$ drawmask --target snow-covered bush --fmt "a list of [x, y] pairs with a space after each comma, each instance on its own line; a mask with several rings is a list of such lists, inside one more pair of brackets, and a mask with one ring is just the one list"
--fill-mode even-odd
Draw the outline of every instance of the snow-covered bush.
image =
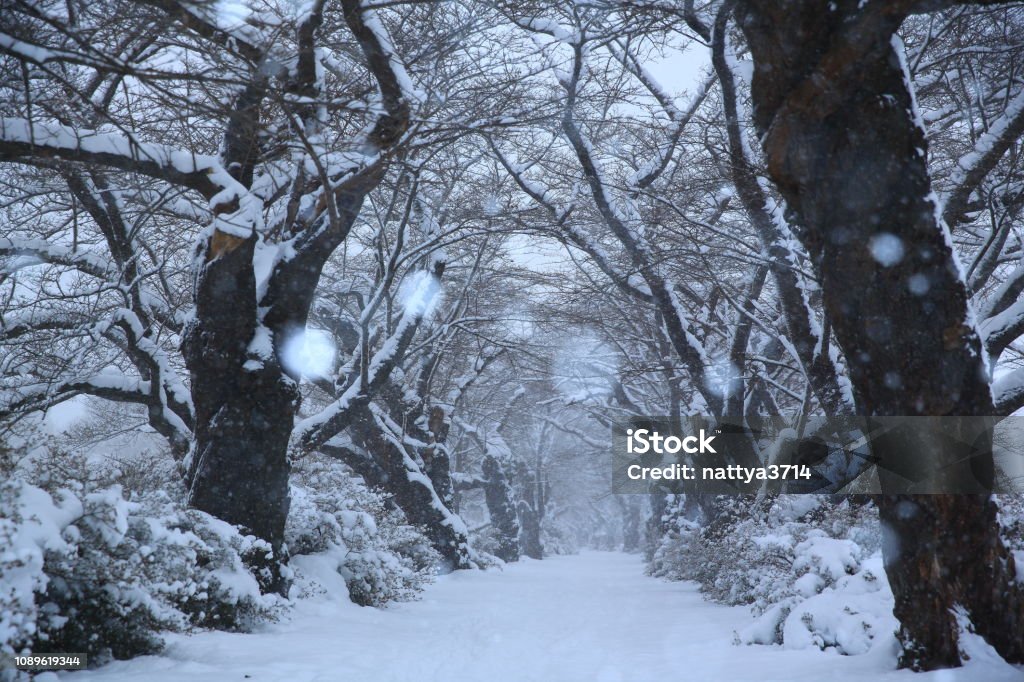
[[286, 531], [286, 539], [293, 556], [317, 554], [329, 558], [347, 585], [350, 599], [357, 604], [379, 606], [391, 601], [413, 599], [437, 572], [439, 557], [423, 533], [407, 523], [402, 512], [350, 474], [342, 465], [332, 460], [309, 456], [296, 463], [291, 492], [292, 501]]
[[261, 595], [257, 581], [247, 567], [246, 558], [269, 549], [261, 540], [240, 534], [235, 528], [199, 511], [182, 509], [165, 495], [127, 501], [118, 486], [82, 494], [64, 488], [53, 494], [24, 482], [11, 481], [4, 484], [1, 528], [5, 549], [0, 556], [0, 581], [5, 587], [0, 603], [13, 622], [0, 625], [0, 648], [6, 652], [76, 651], [89, 653], [95, 659], [124, 658], [159, 650], [161, 630], [184, 630], [192, 626], [244, 629], [255, 619], [272, 616], [274, 600]]
[[839, 653], [853, 655], [867, 652], [876, 636], [895, 631], [896, 623], [892, 613], [892, 602], [879, 550], [869, 551], [850, 539], [828, 537], [821, 529], [810, 529], [805, 540], [783, 550], [793, 557], [791, 573], [783, 578], [766, 600], [761, 600], [754, 605], [756, 620], [737, 634], [738, 641], [749, 644], [782, 643], [786, 648], [797, 649], [813, 646], [822, 649], [834, 647]]
[[756, 620], [737, 634], [737, 642], [751, 644], [781, 643], [788, 648], [831, 647], [844, 654], [865, 653], [876, 635], [894, 630], [895, 622], [891, 614], [891, 599], [881, 561], [877, 513], [869, 506], [852, 504], [846, 500], [836, 503], [818, 496], [782, 496], [758, 503], [752, 510], [750, 500], [736, 498], [720, 500], [714, 520], [703, 526], [683, 517], [680, 504], [668, 509], [664, 520], [667, 530], [650, 563], [648, 572], [668, 579], [697, 581], [708, 600], [733, 605], [749, 605]]
[[1024, 581], [1024, 496], [1018, 495], [998, 495], [997, 499], [999, 507], [999, 519], [1002, 529], [1002, 536], [1008, 548], [1015, 553], [1019, 580]]
[[490, 556], [495, 556], [498, 551], [500, 551], [501, 544], [504, 540], [498, 531], [491, 524], [487, 523], [476, 529], [471, 529], [470, 536], [470, 541], [471, 545], [475, 551]]
[[273, 617], [279, 601], [260, 594], [259, 583], [248, 566], [270, 549], [264, 542], [202, 512], [185, 509], [172, 481], [163, 481], [163, 489], [126, 490], [115, 480], [123, 473], [118, 469], [85, 463], [84, 458], [59, 452], [37, 455], [37, 460], [0, 484], [0, 648], [0, 653], [63, 651], [86, 652], [94, 663], [157, 651], [162, 646], [160, 631], [180, 631], [195, 627], [245, 629], [256, 620]]

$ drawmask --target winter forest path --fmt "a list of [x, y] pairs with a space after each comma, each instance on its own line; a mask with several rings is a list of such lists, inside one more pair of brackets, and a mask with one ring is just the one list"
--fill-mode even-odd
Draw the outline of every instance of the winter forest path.
[[242, 680], [285, 682], [636, 682], [738, 680], [900, 680], [906, 682], [943, 682], [978, 679], [969, 668], [926, 675], [892, 671], [893, 655], [883, 643], [864, 656], [846, 657], [816, 650], [789, 651], [773, 646], [733, 646], [733, 631], [751, 621], [748, 610], [705, 603], [692, 584], [666, 582], [644, 576], [640, 557], [617, 553], [587, 552], [580, 555], [521, 562], [502, 571], [460, 572], [443, 578], [427, 589], [421, 601], [393, 605], [385, 609], [361, 608], [346, 602], [302, 602], [287, 620], [254, 634], [210, 633], [172, 637], [164, 655], [116, 663], [95, 671], [60, 676], [72, 682], [125, 682], [129, 680], [207, 682]]

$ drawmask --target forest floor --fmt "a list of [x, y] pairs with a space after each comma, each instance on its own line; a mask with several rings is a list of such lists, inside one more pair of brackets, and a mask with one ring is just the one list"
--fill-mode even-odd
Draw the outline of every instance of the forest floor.
[[[880, 642], [862, 656], [841, 656], [829, 650], [787, 650], [778, 646], [735, 646], [732, 633], [752, 620], [747, 608], [707, 604], [690, 583], [671, 583], [645, 577], [640, 557], [618, 553], [588, 552], [580, 555], [521, 562], [501, 570], [456, 573], [442, 578], [427, 589], [420, 601], [396, 604], [383, 609], [362, 608], [340, 600], [313, 599], [301, 601], [286, 619], [251, 634], [208, 632], [189, 636], [173, 634], [163, 655], [118, 662], [93, 671], [61, 674], [60, 680], [71, 682], [122, 682], [127, 680], [209, 682], [240, 680], [287, 682], [651, 682], [669, 680], [715, 681], [888, 680], [901, 682], [1024, 681], [1024, 670], [1006, 665], [981, 643], [967, 668], [921, 675], [895, 670], [894, 641]], [[39, 682], [58, 679], [56, 674], [37, 676]]]

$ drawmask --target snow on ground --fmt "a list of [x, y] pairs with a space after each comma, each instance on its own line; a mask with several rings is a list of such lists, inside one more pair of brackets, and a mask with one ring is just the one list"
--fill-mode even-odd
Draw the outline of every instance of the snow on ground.
[[[661, 682], [665, 680], [726, 681], [874, 680], [903, 682], [1024, 681], [1024, 669], [1007, 666], [982, 643], [971, 641], [972, 662], [964, 668], [921, 675], [895, 670], [894, 640], [878, 643], [867, 655], [847, 656], [811, 649], [785, 650], [777, 646], [734, 646], [734, 632], [751, 621], [746, 608], [715, 605], [703, 601], [693, 584], [665, 582], [644, 576], [640, 557], [615, 553], [590, 552], [579, 555], [524, 562], [488, 572], [460, 572], [444, 577], [427, 589], [421, 601], [394, 605], [384, 609], [362, 608], [344, 601], [304, 600], [287, 620], [250, 635], [216, 632], [171, 636], [164, 655], [114, 663], [95, 671], [60, 674], [65, 682], [122, 682], [127, 680], [209, 682], [237, 680], [303, 682], [348, 680], [362, 682]], [[36, 677], [41, 682], [58, 680], [53, 673]], [[306, 565], [306, 573], [317, 573], [316, 565]]]

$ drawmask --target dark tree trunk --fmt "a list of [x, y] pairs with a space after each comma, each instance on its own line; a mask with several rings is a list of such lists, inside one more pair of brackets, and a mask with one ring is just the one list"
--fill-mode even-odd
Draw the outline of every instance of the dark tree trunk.
[[[381, 480], [368, 482], [390, 494], [409, 522], [422, 528], [434, 548], [441, 556], [448, 570], [472, 568], [467, 532], [461, 521], [444, 503], [434, 488], [429, 476], [420, 468], [407, 451], [383, 433], [369, 407], [364, 405], [356, 408], [349, 431], [354, 442], [371, 456], [381, 474]], [[449, 488], [447, 495], [450, 504], [451, 493]]]
[[290, 470], [287, 449], [299, 396], [294, 382], [283, 373], [276, 357], [257, 358], [250, 348], [256, 328], [256, 292], [252, 261], [255, 238], [241, 239], [217, 233], [207, 247], [206, 260], [197, 280], [195, 317], [184, 335], [183, 352], [190, 372], [196, 415], [195, 436], [188, 465], [189, 505], [240, 526], [271, 544], [274, 557], [267, 557], [261, 577], [263, 590], [285, 593], [287, 582], [281, 577], [280, 564], [287, 560], [284, 550], [284, 529], [289, 507], [288, 482]]
[[538, 482], [534, 472], [530, 471], [527, 465], [519, 463], [517, 475], [521, 494], [518, 504], [518, 513], [521, 531], [519, 539], [523, 554], [534, 559], [542, 559], [544, 553], [541, 535], [543, 512], [542, 505], [543, 501], [538, 495]]
[[[967, 293], [937, 214], [926, 166], [927, 146], [892, 36], [915, 2], [862, 3], [852, 0], [829, 3], [803, 0], [788, 3], [740, 2], [736, 16], [750, 46], [755, 66], [752, 87], [756, 124], [767, 158], [769, 173], [783, 195], [821, 281], [825, 309], [848, 362], [860, 412], [872, 416], [980, 416], [993, 414], [982, 345], [968, 318]], [[893, 587], [904, 649], [902, 665], [920, 670], [959, 665], [957, 609], [965, 612], [975, 627], [1008, 661], [1024, 660], [1024, 600], [1014, 579], [1013, 557], [1001, 543], [993, 502], [984, 494], [956, 496], [883, 496], [879, 510], [889, 539], [884, 546], [887, 573]], [[968, 492], [984, 489], [991, 462], [990, 447], [980, 460], [948, 468], [946, 483]], [[892, 465], [906, 452], [881, 442], [874, 453]], [[716, 25], [716, 41], [723, 38], [727, 14], [723, 10]], [[883, 475], [883, 493], [894, 492]]]
[[481, 464], [481, 475], [477, 477], [461, 477], [455, 491], [478, 489], [483, 491], [489, 517], [490, 525], [494, 530], [496, 535], [495, 555], [507, 562], [517, 561], [520, 557], [520, 540], [522, 532], [517, 509], [516, 496], [502, 460], [486, 451]]
[[1009, 661], [1024, 661], [1024, 615], [1019, 587], [1014, 587], [1015, 571], [1013, 555], [1007, 552], [997, 535], [996, 503], [988, 495], [883, 495], [877, 500], [887, 534], [886, 570], [896, 598], [894, 613], [901, 623], [899, 635], [904, 647], [903, 661], [909, 667], [921, 670], [960, 665], [959, 629], [954, 610], [962, 610], [977, 633], [981, 635]]
[[622, 505], [623, 519], [623, 551], [631, 553], [639, 551], [641, 544], [641, 510], [638, 501], [632, 497], [628, 497], [624, 502], [620, 501]]
[[504, 561], [509, 562], [518, 561], [520, 554], [519, 539], [520, 531], [513, 491], [509, 483], [501, 463], [491, 455], [486, 455], [482, 463], [482, 473], [485, 480], [482, 485], [491, 523], [497, 534], [497, 546], [495, 554]]
[[645, 561], [649, 565], [653, 562], [655, 554], [666, 532], [666, 517], [668, 512], [669, 502], [668, 495], [660, 493], [653, 493], [649, 495], [650, 509], [645, 525], [644, 554]]
[[446, 446], [449, 426], [443, 409], [436, 406], [431, 409], [428, 424], [428, 433], [415, 427], [416, 419], [412, 420], [416, 438], [423, 440], [429, 440], [430, 446], [424, 449], [422, 456], [425, 472], [430, 480], [441, 503], [447, 509], [455, 513], [455, 491], [452, 478], [450, 456]]

